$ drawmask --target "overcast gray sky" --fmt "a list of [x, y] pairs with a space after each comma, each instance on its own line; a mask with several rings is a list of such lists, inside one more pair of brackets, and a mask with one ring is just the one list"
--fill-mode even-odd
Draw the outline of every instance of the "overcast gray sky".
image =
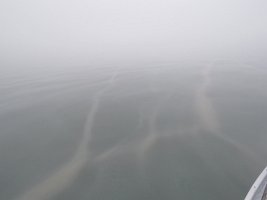
[[261, 0], [22, 0], [0, 0], [0, 23], [1, 27], [0, 38], [0, 56], [2, 63], [36, 61], [56, 61], [70, 63], [89, 64], [93, 61], [130, 60], [174, 59], [212, 57], [227, 55], [236, 56], [263, 56], [267, 49], [267, 0]]

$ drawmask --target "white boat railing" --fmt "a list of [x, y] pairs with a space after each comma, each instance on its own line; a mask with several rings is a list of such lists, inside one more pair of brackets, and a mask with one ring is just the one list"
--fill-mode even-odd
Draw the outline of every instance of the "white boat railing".
[[245, 200], [267, 200], [267, 166], [258, 177], [252, 186], [245, 198]]

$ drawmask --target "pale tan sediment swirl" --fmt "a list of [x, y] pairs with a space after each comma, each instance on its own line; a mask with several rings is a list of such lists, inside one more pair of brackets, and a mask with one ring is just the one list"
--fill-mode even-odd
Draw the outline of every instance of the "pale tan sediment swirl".
[[95, 116], [98, 110], [101, 98], [105, 91], [111, 87], [115, 80], [117, 74], [113, 73], [106, 86], [97, 92], [93, 98], [91, 108], [86, 120], [83, 133], [83, 136], [79, 145], [73, 157], [66, 163], [53, 173], [47, 178], [28, 190], [16, 199], [19, 200], [48, 200], [58, 194], [71, 185], [82, 169], [87, 165], [90, 160], [90, 155], [89, 144], [91, 140], [92, 132], [92, 128], [95, 120]]
[[203, 67], [202, 74], [202, 81], [199, 85], [196, 91], [195, 97], [195, 101], [196, 111], [199, 119], [200, 125], [202, 128], [210, 133], [215, 135], [222, 140], [235, 147], [240, 151], [244, 153], [252, 159], [257, 161], [261, 160], [254, 152], [245, 146], [239, 143], [235, 140], [224, 134], [223, 133], [218, 113], [212, 99], [209, 94], [210, 88], [211, 90], [212, 78], [212, 72], [213, 68], [215, 65], [211, 63]]
[[211, 99], [209, 96], [208, 92], [210, 88], [211, 80], [211, 71], [212, 65], [210, 64], [203, 68], [202, 75], [202, 81], [196, 91], [196, 102], [196, 108], [200, 123], [205, 129], [213, 133], [219, 134], [220, 132], [220, 125], [219, 120]]

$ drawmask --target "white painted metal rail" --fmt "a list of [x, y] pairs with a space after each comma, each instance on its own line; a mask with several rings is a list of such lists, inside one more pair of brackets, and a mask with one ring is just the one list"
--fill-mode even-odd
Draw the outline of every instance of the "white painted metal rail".
[[258, 177], [252, 186], [250, 190], [245, 198], [245, 200], [267, 200], [267, 166]]

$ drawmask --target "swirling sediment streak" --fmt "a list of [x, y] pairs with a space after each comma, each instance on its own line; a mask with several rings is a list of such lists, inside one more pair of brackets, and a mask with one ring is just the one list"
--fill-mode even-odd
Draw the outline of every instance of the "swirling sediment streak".
[[216, 111], [208, 94], [209, 86], [210, 88], [211, 78], [211, 69], [212, 65], [210, 64], [204, 68], [202, 72], [203, 81], [202, 82], [198, 88], [196, 92], [196, 107], [200, 122], [203, 127], [204, 128], [208, 131], [218, 134], [220, 133], [220, 125]]
[[55, 196], [61, 192], [66, 188], [71, 185], [80, 172], [86, 165], [90, 160], [90, 156], [89, 145], [91, 139], [92, 133], [92, 129], [96, 114], [99, 107], [100, 99], [104, 93], [113, 83], [117, 74], [113, 73], [112, 77], [109, 80], [107, 85], [101, 90], [97, 92], [92, 101], [92, 106], [90, 111], [87, 117], [86, 122], [84, 127], [83, 136], [79, 146], [78, 146], [77, 150], [72, 158], [58, 170], [50, 175], [48, 178], [43, 181], [27, 191], [16, 200], [48, 200]]
[[226, 135], [222, 133], [220, 121], [219, 121], [217, 112], [214, 106], [211, 98], [209, 97], [208, 92], [209, 88], [211, 84], [211, 74], [212, 66], [214, 66], [215, 65], [210, 64], [204, 67], [202, 72], [203, 80], [196, 91], [196, 107], [197, 113], [199, 116], [200, 123], [201, 127], [210, 133], [214, 134], [218, 137], [231, 145], [235, 147], [255, 161], [257, 160], [257, 162], [261, 160], [258, 155], [257, 155], [252, 151], [243, 145], [232, 139]]
[[164, 97], [159, 99], [157, 103], [153, 109], [151, 113], [147, 113], [149, 114], [148, 120], [147, 118], [146, 123], [148, 126], [148, 128], [147, 133], [144, 139], [140, 142], [138, 150], [139, 158], [141, 163], [145, 161], [144, 160], [148, 151], [150, 150], [153, 145], [157, 142], [159, 138], [163, 136], [161, 132], [160, 134], [156, 126], [158, 117], [160, 114], [160, 113], [170, 98], [172, 97], [173, 93], [171, 92], [165, 96]]

